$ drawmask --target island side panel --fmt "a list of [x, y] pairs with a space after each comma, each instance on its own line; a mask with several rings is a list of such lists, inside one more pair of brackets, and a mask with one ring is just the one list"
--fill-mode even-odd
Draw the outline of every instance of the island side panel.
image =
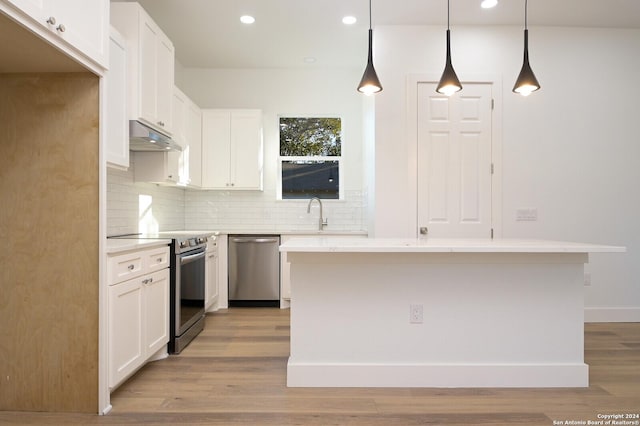
[[[587, 254], [427, 253], [290, 253], [292, 289], [291, 328], [291, 354], [288, 370], [288, 386], [514, 386], [535, 387], [558, 386], [588, 386], [588, 367], [584, 364], [583, 319], [583, 270]], [[409, 313], [411, 304], [422, 305], [424, 314], [422, 324], [410, 324]]]

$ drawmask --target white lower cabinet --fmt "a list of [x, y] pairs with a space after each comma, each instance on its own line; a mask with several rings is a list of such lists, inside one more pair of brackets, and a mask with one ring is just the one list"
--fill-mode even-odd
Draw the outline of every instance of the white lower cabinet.
[[[110, 389], [115, 388], [140, 367], [153, 355], [165, 348], [169, 340], [169, 294], [170, 282], [168, 264], [162, 269], [156, 270], [168, 261], [169, 250], [166, 246], [160, 249], [150, 249], [109, 257], [107, 266], [110, 270], [125, 264], [128, 257], [132, 260], [131, 265], [136, 265], [138, 260], [142, 259], [141, 275], [128, 280], [109, 284], [108, 295], [109, 385]], [[110, 273], [111, 278], [118, 275], [114, 273]]]
[[164, 346], [166, 346], [169, 340], [169, 289], [170, 285], [169, 280], [169, 270], [165, 269], [145, 277], [150, 282], [144, 283], [143, 302], [143, 341], [146, 355], [150, 356], [154, 354]]
[[143, 340], [142, 319], [143, 303], [142, 298], [143, 288], [141, 284], [141, 279], [134, 279], [109, 288], [109, 358], [110, 362], [109, 375], [109, 387], [113, 388], [134, 371], [142, 364], [144, 351], [142, 345]]
[[217, 241], [213, 241], [209, 240], [207, 247], [205, 269], [205, 311], [208, 311], [212, 308], [216, 309], [214, 305], [217, 300], [219, 295], [218, 281], [218, 258]]

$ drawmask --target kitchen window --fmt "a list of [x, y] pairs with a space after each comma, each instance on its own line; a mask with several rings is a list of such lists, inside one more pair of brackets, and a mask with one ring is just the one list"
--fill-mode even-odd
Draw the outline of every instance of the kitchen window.
[[280, 144], [279, 171], [280, 181], [278, 198], [285, 199], [309, 199], [313, 197], [324, 199], [340, 199], [341, 153], [341, 119], [337, 117], [279, 117]]

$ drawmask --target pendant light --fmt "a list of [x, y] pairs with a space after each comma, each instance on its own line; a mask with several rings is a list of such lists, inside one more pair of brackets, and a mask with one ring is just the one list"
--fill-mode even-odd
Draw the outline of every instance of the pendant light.
[[449, 4], [449, 0], [447, 0], [447, 20], [446, 43], [446, 61], [445, 68], [439, 83], [436, 89], [436, 92], [450, 96], [462, 89], [462, 86], [453, 68], [451, 61], [450, 40], [449, 17], [450, 11]]
[[524, 96], [527, 96], [533, 92], [539, 90], [540, 86], [529, 64], [528, 45], [527, 11], [527, 0], [525, 0], [525, 18], [524, 41], [524, 54], [523, 65], [514, 86], [513, 91], [514, 93], [518, 93]]
[[382, 91], [382, 86], [379, 80], [373, 65], [372, 44], [372, 25], [371, 0], [369, 0], [369, 18], [370, 23], [368, 33], [368, 58], [367, 65], [357, 90], [367, 95], [370, 95]]

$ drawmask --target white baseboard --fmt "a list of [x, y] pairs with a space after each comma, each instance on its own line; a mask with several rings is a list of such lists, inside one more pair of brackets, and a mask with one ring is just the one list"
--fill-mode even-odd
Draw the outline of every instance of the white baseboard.
[[287, 370], [287, 387], [471, 387], [588, 387], [589, 366], [583, 363], [547, 364], [387, 364], [329, 363], [296, 363], [289, 358]]
[[608, 308], [594, 308], [586, 307], [584, 313], [584, 322], [640, 322], [640, 307]]

